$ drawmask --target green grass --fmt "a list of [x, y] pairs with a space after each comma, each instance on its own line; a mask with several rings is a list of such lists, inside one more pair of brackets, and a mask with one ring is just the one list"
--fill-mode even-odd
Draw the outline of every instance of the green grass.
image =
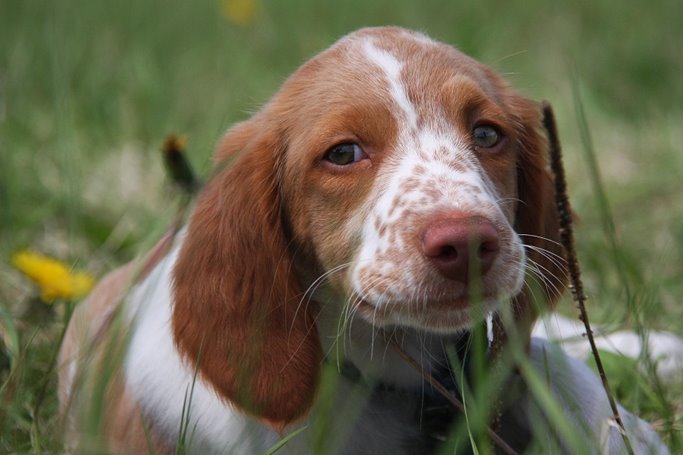
[[[653, 0], [646, 5], [612, 0], [580, 0], [573, 2], [516, 1], [394, 2], [292, 0], [263, 2], [258, 16], [247, 27], [236, 26], [221, 15], [220, 1], [98, 1], [0, 0], [0, 315], [0, 453], [58, 452], [61, 446], [51, 361], [63, 323], [63, 304], [39, 314], [32, 299], [36, 292], [8, 263], [12, 253], [25, 247], [40, 250], [99, 275], [140, 253], [172, 217], [178, 202], [168, 193], [158, 152], [163, 137], [170, 132], [188, 135], [191, 162], [205, 176], [214, 143], [230, 124], [253, 113], [298, 65], [342, 35], [361, 26], [393, 24], [415, 28], [454, 45], [505, 74], [514, 85], [532, 97], [552, 101], [559, 123], [572, 201], [579, 218], [575, 231], [593, 320], [626, 328], [656, 328], [683, 334], [683, 152], [683, 97], [681, 44], [683, 40], [683, 8], [678, 0]], [[683, 410], [683, 380], [661, 388], [650, 375], [644, 379], [651, 394], [619, 397], [657, 423], [664, 437], [683, 450], [679, 419]], [[601, 198], [593, 173], [598, 168], [606, 197]], [[562, 311], [575, 316], [571, 303], [563, 303]], [[584, 153], [590, 142], [595, 155]]]

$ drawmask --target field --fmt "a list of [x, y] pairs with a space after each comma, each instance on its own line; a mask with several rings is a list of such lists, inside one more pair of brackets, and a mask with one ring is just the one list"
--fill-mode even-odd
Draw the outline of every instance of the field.
[[[70, 302], [58, 301], [49, 306], [37, 301], [38, 290], [10, 264], [12, 255], [21, 250], [40, 251], [97, 277], [144, 252], [174, 217], [179, 199], [167, 183], [158, 149], [167, 133], [186, 135], [189, 159], [201, 175], [209, 175], [212, 148], [226, 127], [254, 113], [293, 69], [349, 31], [367, 25], [400, 25], [422, 31], [451, 44], [505, 74], [512, 85], [533, 98], [550, 100], [558, 119], [573, 206], [579, 217], [576, 233], [592, 319], [616, 329], [657, 329], [683, 334], [683, 55], [683, 7], [678, 0], [652, 0], [646, 4], [611, 0], [579, 0], [574, 2], [508, 1], [417, 2], [216, 0], [191, 2], [169, 1], [0, 0], [0, 453], [53, 453], [61, 451], [53, 359]], [[672, 448], [682, 452], [683, 375], [663, 385], [651, 374], [639, 375], [634, 364], [617, 364], [611, 373], [620, 400], [654, 424]], [[559, 308], [566, 316], [577, 317], [570, 299]]]

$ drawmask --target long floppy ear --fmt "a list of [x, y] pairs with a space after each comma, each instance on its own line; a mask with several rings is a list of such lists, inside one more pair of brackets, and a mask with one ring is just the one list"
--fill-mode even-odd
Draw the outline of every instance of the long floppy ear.
[[277, 179], [278, 169], [285, 152], [279, 134], [255, 117], [248, 122], [239, 124], [224, 137], [217, 153], [217, 160], [242, 150], [235, 162], [218, 171], [199, 197], [174, 270], [173, 332], [178, 349], [190, 365], [198, 364], [201, 377], [211, 383], [218, 393], [244, 412], [257, 417], [279, 430], [306, 414], [314, 398], [322, 357], [321, 349], [312, 315], [299, 303], [302, 296], [284, 231], [281, 198]]
[[542, 129], [541, 105], [521, 97], [515, 97], [512, 108], [517, 117], [520, 131], [519, 140], [520, 151], [518, 161], [518, 196], [519, 200], [516, 218], [516, 229], [526, 247], [527, 259], [527, 282], [523, 290], [514, 300], [515, 318], [523, 330], [530, 332], [531, 325], [544, 306], [552, 308], [566, 288], [567, 280], [565, 253], [560, 241], [559, 224], [555, 200], [555, 190], [548, 163], [548, 140]]

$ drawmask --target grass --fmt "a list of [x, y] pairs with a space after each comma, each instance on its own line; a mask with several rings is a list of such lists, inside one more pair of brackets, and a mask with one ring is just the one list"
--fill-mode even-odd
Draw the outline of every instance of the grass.
[[[60, 452], [54, 372], [50, 368], [66, 309], [64, 303], [38, 310], [33, 297], [37, 292], [8, 264], [12, 253], [24, 247], [39, 250], [99, 275], [140, 253], [172, 218], [177, 203], [166, 189], [158, 149], [164, 136], [170, 132], [188, 135], [193, 166], [206, 176], [213, 146], [227, 126], [259, 108], [293, 69], [343, 34], [365, 25], [396, 24], [418, 29], [456, 46], [507, 75], [512, 84], [534, 98], [551, 100], [558, 115], [572, 202], [580, 218], [575, 230], [592, 320], [623, 328], [655, 328], [683, 334], [683, 189], [680, 181], [683, 174], [683, 86], [680, 82], [683, 8], [677, 0], [653, 0], [646, 5], [608, 0], [566, 2], [521, 1], [397, 2], [262, 1], [255, 17], [246, 25], [233, 24], [221, 12], [221, 1], [93, 1], [0, 0], [0, 365], [0, 453]], [[653, 394], [618, 397], [656, 423], [669, 443], [683, 450], [679, 419], [683, 410], [683, 379], [663, 387], [647, 374], [644, 381]], [[560, 311], [576, 315], [567, 301]]]

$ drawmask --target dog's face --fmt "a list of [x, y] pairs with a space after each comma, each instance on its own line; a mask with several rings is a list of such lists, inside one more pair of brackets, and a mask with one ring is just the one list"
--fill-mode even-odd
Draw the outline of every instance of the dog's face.
[[421, 35], [392, 27], [356, 31], [301, 67], [261, 111], [228, 131], [218, 148], [216, 159], [222, 165], [198, 198], [174, 272], [173, 331], [179, 350], [193, 366], [200, 359], [200, 373], [224, 397], [274, 424], [289, 422], [303, 415], [312, 403], [322, 356], [316, 323], [318, 305], [335, 305], [348, 317], [358, 315], [376, 326], [395, 325], [442, 333], [459, 332], [512, 296], [517, 321], [530, 319], [529, 291], [524, 287], [525, 275], [535, 275], [551, 301], [562, 286], [551, 186], [545, 167], [546, 140], [540, 133], [540, 106], [514, 93], [495, 72], [450, 47]]
[[393, 324], [443, 332], [459, 330], [469, 325], [473, 283], [486, 311], [520, 292], [524, 280], [525, 252], [514, 227], [518, 202], [517, 169], [521, 145], [520, 116], [506, 86], [492, 71], [452, 48], [400, 29], [356, 33], [308, 63], [289, 80], [273, 104], [286, 112], [286, 135], [280, 183], [286, 211], [296, 243], [305, 247], [319, 265], [303, 285], [316, 288], [331, 284], [342, 302], [351, 306], [350, 310], [378, 326]]

